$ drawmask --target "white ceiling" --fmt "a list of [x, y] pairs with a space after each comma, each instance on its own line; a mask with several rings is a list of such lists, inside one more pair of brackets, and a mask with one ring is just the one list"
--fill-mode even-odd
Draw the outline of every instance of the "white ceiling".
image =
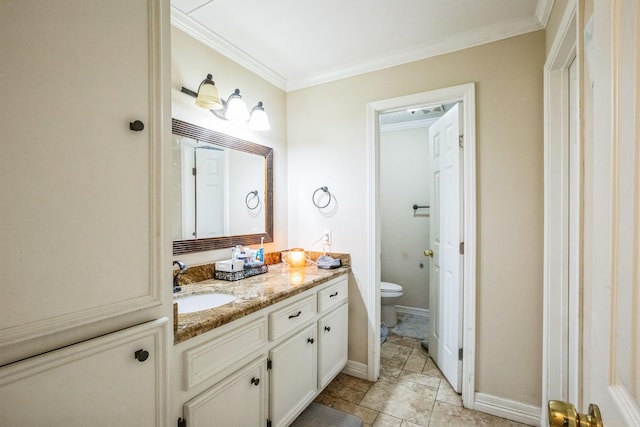
[[413, 61], [522, 34], [544, 28], [554, 0], [250, 0], [171, 0], [173, 25], [244, 66], [284, 90], [293, 90]]

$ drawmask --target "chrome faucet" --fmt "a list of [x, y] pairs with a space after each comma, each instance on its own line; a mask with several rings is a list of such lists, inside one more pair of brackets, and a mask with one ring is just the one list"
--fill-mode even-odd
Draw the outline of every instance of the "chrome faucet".
[[181, 287], [179, 285], [178, 281], [178, 277], [180, 274], [184, 274], [187, 270], [187, 266], [184, 262], [176, 260], [172, 262], [174, 266], [176, 265], [178, 266], [178, 270], [174, 271], [173, 278], [173, 292], [179, 292], [181, 291]]

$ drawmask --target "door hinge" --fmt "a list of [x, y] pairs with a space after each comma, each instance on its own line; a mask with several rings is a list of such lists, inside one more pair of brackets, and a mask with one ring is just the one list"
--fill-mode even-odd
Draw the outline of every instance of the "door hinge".
[[462, 255], [464, 255], [464, 242], [460, 242], [459, 245], [459, 253]]
[[178, 427], [186, 427], [187, 425], [187, 423], [185, 419], [181, 418], [179, 418], [177, 423]]
[[269, 359], [267, 361], [267, 369], [270, 370], [272, 369], [272, 361], [273, 360]]
[[197, 170], [194, 166], [192, 169], [192, 175], [195, 176], [196, 176], [197, 172]]
[[272, 425], [272, 424], [271, 420], [267, 419], [267, 427], [271, 427]]
[[462, 148], [464, 147], [464, 135], [459, 135], [459, 147]]
[[460, 348], [458, 352], [458, 357], [459, 361], [462, 361], [463, 359], [463, 348]]

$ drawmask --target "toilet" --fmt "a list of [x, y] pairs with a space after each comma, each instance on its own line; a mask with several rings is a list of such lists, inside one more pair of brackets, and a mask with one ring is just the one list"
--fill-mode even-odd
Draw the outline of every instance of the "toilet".
[[381, 281], [380, 285], [381, 303], [381, 320], [388, 328], [394, 327], [397, 323], [397, 314], [395, 305], [399, 297], [403, 295], [403, 290], [401, 286], [394, 283]]

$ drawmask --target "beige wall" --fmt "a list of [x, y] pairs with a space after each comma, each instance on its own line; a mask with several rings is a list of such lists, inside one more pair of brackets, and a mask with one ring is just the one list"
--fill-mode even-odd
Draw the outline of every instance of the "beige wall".
[[[287, 184], [286, 111], [286, 96], [285, 92], [172, 26], [171, 39], [171, 63], [172, 117], [274, 148], [274, 243], [264, 245], [267, 252], [287, 248]], [[235, 88], [239, 88], [249, 109], [261, 100], [270, 119], [271, 130], [265, 132], [251, 131], [216, 118], [208, 111], [195, 106], [194, 99], [180, 92], [182, 85], [196, 92], [199, 85], [208, 73], [212, 74], [221, 97], [225, 98], [233, 92]], [[182, 255], [178, 258], [189, 264], [203, 263], [230, 257], [230, 249]]]
[[430, 171], [428, 141], [429, 132], [427, 127], [422, 127], [380, 133], [379, 142], [380, 165], [381, 247], [381, 280], [398, 283], [403, 287], [403, 296], [397, 300], [397, 305], [425, 309], [429, 309], [429, 262], [422, 252], [429, 247], [430, 209], [422, 209], [415, 211], [411, 208], [413, 204], [428, 205], [432, 202], [429, 195]]
[[[289, 233], [291, 244], [308, 246], [319, 238], [324, 227], [333, 229], [334, 250], [352, 253], [354, 280], [350, 289], [350, 360], [365, 363], [367, 359], [367, 318], [359, 289], [375, 286], [362, 280], [366, 275], [366, 246], [367, 136], [366, 103], [472, 82], [476, 82], [477, 136], [478, 226], [476, 391], [539, 406], [541, 393], [543, 192], [543, 111], [542, 68], [545, 58], [545, 33], [540, 31], [478, 47], [288, 93]], [[326, 184], [337, 198], [338, 208], [332, 216], [326, 216], [313, 207], [310, 199], [313, 189]]]

